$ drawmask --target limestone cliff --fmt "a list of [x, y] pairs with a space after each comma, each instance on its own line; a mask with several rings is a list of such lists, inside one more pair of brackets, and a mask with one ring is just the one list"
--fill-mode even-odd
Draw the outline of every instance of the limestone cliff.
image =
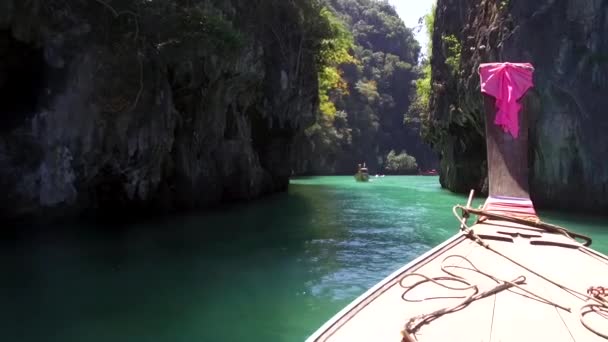
[[14, 218], [82, 213], [86, 209], [95, 212], [125, 212], [198, 208], [223, 201], [248, 199], [287, 188], [290, 171], [288, 161], [293, 135], [313, 120], [318, 90], [314, 53], [315, 43], [306, 30], [306, 12], [299, 3], [268, 0], [192, 1], [0, 0], [0, 109], [2, 124], [0, 128], [0, 216]]
[[608, 211], [608, 164], [603, 161], [608, 155], [608, 118], [604, 112], [608, 104], [608, 17], [608, 2], [593, 0], [510, 0], [498, 1], [438, 0], [433, 37], [432, 80], [434, 95], [431, 100], [431, 133], [428, 138], [441, 156], [441, 184], [452, 190], [462, 192], [471, 188], [482, 189], [486, 176], [485, 154], [482, 107], [477, 70], [478, 63], [499, 61], [530, 62], [535, 65], [535, 87], [530, 98], [531, 128], [530, 164], [531, 170], [531, 195], [539, 207], [566, 208], [603, 212]]

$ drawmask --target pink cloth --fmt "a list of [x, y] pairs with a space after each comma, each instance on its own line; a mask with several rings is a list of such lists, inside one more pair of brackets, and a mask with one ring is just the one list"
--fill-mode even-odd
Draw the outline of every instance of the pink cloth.
[[536, 217], [537, 215], [532, 201], [527, 198], [523, 198], [503, 197], [499, 196], [493, 197], [491, 196], [486, 199], [483, 209], [487, 211], [508, 216], [529, 217]]
[[516, 139], [519, 135], [519, 112], [522, 106], [517, 102], [533, 85], [532, 74], [534, 69], [532, 65], [528, 63], [489, 63], [480, 65], [479, 70], [481, 81], [481, 91], [495, 98], [496, 102], [497, 111], [495, 119], [495, 123], [503, 128], [504, 131], [509, 133]]

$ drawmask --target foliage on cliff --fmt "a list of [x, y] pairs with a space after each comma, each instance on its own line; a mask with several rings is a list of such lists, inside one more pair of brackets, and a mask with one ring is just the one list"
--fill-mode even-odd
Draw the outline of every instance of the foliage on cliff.
[[354, 45], [352, 36], [347, 30], [345, 26], [327, 7], [323, 7], [320, 12], [321, 18], [326, 25], [327, 36], [323, 39], [319, 62], [319, 90], [320, 112], [331, 119], [337, 112], [335, 105], [330, 98], [330, 92], [335, 92], [347, 94], [348, 90], [346, 82], [343, 78], [342, 72], [339, 68], [340, 65], [350, 63], [357, 63], [350, 52]]
[[415, 174], [418, 170], [418, 166], [415, 158], [409, 155], [403, 151], [398, 154], [392, 149], [387, 156], [386, 164], [385, 168], [388, 174]]
[[305, 140], [309, 142], [310, 149], [303, 153], [310, 157], [305, 163], [299, 163], [299, 170], [313, 172], [350, 173], [358, 163], [366, 162], [372, 171], [380, 171], [386, 164], [386, 158], [391, 150], [406, 150], [424, 162], [430, 154], [420, 139], [417, 125], [404, 125], [403, 116], [408, 110], [413, 89], [413, 81], [418, 77], [415, 69], [420, 49], [418, 43], [414, 38], [411, 29], [406, 28], [393, 7], [385, 1], [369, 0], [327, 0], [328, 5], [354, 37], [354, 45], [351, 51], [355, 60], [344, 62], [339, 65], [335, 74], [341, 76], [341, 83], [328, 91], [325, 100], [329, 100], [330, 104], [323, 106], [315, 124], [307, 131]]
[[[0, 185], [6, 195], [0, 199], [0, 216], [15, 216], [114, 211], [134, 213], [144, 209], [147, 213], [200, 208], [224, 201], [244, 200], [287, 189], [294, 137], [314, 122], [319, 103], [319, 71], [323, 82], [321, 93], [340, 85], [331, 69], [348, 58], [349, 40], [321, 0], [99, 0], [81, 1], [59, 0], [0, 0], [0, 57], [0, 89], [16, 85], [20, 95], [1, 103], [9, 123], [0, 130]], [[335, 112], [332, 126], [341, 116]]]
[[[471, 58], [470, 53], [476, 47], [466, 46], [465, 38], [469, 40], [475, 35], [464, 31], [471, 31], [470, 27], [463, 29], [462, 21], [469, 13], [461, 7], [462, 1], [447, 6], [440, 0], [424, 18], [431, 44], [429, 48], [429, 58], [423, 62], [423, 76], [417, 83], [416, 103], [405, 119], [420, 122], [422, 137], [438, 153], [440, 160], [440, 181], [442, 185], [458, 182], [457, 176], [468, 180], [460, 183], [456, 191], [467, 191], [472, 188], [482, 190], [484, 183], [483, 175], [486, 166], [481, 162], [485, 159], [485, 150], [483, 122], [481, 118], [480, 97], [478, 93], [479, 83], [475, 84], [478, 77], [467, 75], [464, 83], [465, 74], [475, 69], [480, 60]], [[498, 10], [493, 14], [500, 18], [505, 6], [501, 4], [489, 3], [483, 5]], [[468, 156], [466, 161], [454, 164], [453, 159], [462, 156]], [[449, 151], [443, 146], [451, 146]], [[464, 100], [463, 92], [468, 94]]]
[[[432, 73], [431, 59], [433, 54], [433, 45], [429, 44], [426, 52], [416, 69], [419, 78], [415, 81], [415, 92], [413, 98], [413, 102], [404, 119], [404, 123], [412, 125], [418, 125], [421, 136], [427, 143], [433, 143], [430, 137], [432, 130], [430, 120], [430, 101], [432, 90], [432, 85], [431, 81]], [[436, 4], [434, 4], [430, 12], [425, 15], [422, 19], [430, 42], [432, 41], [435, 19]]]

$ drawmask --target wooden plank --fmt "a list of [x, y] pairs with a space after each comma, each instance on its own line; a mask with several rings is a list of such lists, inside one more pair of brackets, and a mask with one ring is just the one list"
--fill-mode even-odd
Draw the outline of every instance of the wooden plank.
[[[586, 293], [587, 287], [608, 284], [608, 266], [597, 258], [577, 250], [566, 250], [556, 247], [549, 247], [543, 246], [537, 249], [539, 254], [552, 261], [548, 266], [546, 262], [542, 269], [538, 261], [534, 262], [534, 266], [539, 268], [540, 272], [547, 277], [564, 285], [578, 292]], [[580, 309], [586, 302], [566, 293], [554, 286], [547, 291], [547, 295], [558, 300], [566, 301], [572, 309], [572, 313], [568, 313], [561, 311], [557, 311], [568, 328], [572, 333], [576, 340], [581, 341], [606, 341], [583, 326], [579, 317]], [[608, 321], [592, 314], [589, 320], [591, 324], [599, 329], [608, 326]]]
[[[534, 342], [538, 341], [567, 342], [575, 341], [561, 318], [553, 307], [547, 304], [536, 301], [510, 291], [506, 291], [498, 295], [496, 299], [495, 310], [490, 341], [509, 341]], [[534, 281], [528, 278], [529, 285], [525, 287], [532, 288], [541, 293], [546, 293], [543, 289], [545, 285], [541, 282]]]
[[[494, 309], [495, 295], [480, 299], [475, 301], [462, 310], [442, 316], [424, 328], [416, 336], [420, 342], [452, 341], [456, 342], [487, 341], [491, 333], [493, 314]], [[475, 246], [467, 257], [476, 267], [485, 272], [492, 272], [496, 265], [496, 257], [489, 251], [477, 244]], [[456, 270], [455, 274], [465, 277], [467, 281], [478, 286], [480, 293], [495, 287], [497, 283], [479, 273], [467, 270]], [[459, 266], [464, 266], [467, 264], [461, 262]]]
[[[524, 242], [517, 245], [517, 249], [508, 249], [501, 245], [492, 244], [493, 247], [513, 259], [549, 279], [581, 293], [585, 293], [587, 288], [594, 284], [608, 284], [608, 266], [603, 261], [601, 257], [595, 256], [576, 249], [547, 245], [529, 245]], [[537, 331], [548, 331], [559, 325], [555, 318], [555, 314], [566, 328], [569, 336], [576, 341], [604, 341], [606, 340], [594, 334], [582, 325], [579, 318], [580, 308], [584, 305], [585, 301], [573, 296], [560, 288], [534, 275], [529, 275], [530, 289], [550, 300], [570, 308], [571, 313], [560, 309], [553, 309], [554, 314], [546, 317], [552, 317], [550, 321], [535, 322]], [[598, 316], [590, 317], [590, 323], [600, 328], [608, 325], [608, 321]], [[535, 305], [521, 303], [527, 312]], [[553, 234], [543, 234], [551, 236], [549, 240], [554, 239]], [[542, 339], [552, 340], [549, 336]]]
[[525, 100], [529, 94], [524, 95], [522, 109], [519, 114], [520, 131], [517, 139], [513, 138], [509, 133], [505, 133], [502, 128], [494, 123], [496, 113], [495, 100], [493, 97], [483, 94], [484, 98], [486, 130], [487, 158], [488, 162], [489, 192], [490, 196], [507, 196], [523, 198], [529, 198], [529, 193], [528, 176], [529, 172], [528, 165], [528, 107]]
[[[543, 302], [518, 289], [511, 291], [505, 291], [498, 295], [496, 300], [494, 317], [490, 341], [565, 341], [574, 341], [567, 327], [553, 306]], [[526, 283], [523, 288], [549, 300], [557, 299], [547, 293], [553, 285], [511, 262], [495, 254], [502, 262], [496, 262], [496, 268], [503, 270], [510, 269], [513, 275], [522, 275], [526, 277]], [[491, 243], [492, 248], [497, 249], [503, 252], [517, 250], [517, 256], [525, 260], [540, 257], [534, 253], [529, 253], [531, 249], [526, 247], [526, 241], [517, 241], [509, 247], [502, 244]]]

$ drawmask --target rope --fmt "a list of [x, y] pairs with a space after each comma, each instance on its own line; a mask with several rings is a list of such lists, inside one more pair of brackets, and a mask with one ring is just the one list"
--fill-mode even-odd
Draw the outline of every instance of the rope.
[[[440, 309], [430, 313], [412, 317], [406, 324], [404, 331], [402, 331], [403, 341], [416, 341], [411, 338], [411, 335], [418, 331], [420, 327], [433, 321], [443, 315], [459, 311], [465, 308], [471, 303], [477, 300], [482, 299], [505, 290], [509, 290], [514, 287], [519, 289], [529, 294], [543, 302], [570, 312], [570, 308], [561, 305], [551, 301], [520, 286], [525, 284], [526, 278], [522, 275], [510, 281], [502, 280], [482, 271], [473, 264], [470, 260], [463, 256], [454, 254], [446, 257], [441, 263], [441, 270], [450, 276], [443, 276], [431, 278], [423, 274], [417, 273], [408, 274], [401, 279], [399, 283], [401, 287], [405, 289], [401, 297], [404, 301], [411, 302], [418, 302], [435, 299], [460, 298], [464, 298], [464, 300], [453, 306]], [[408, 293], [419, 286], [426, 283], [432, 283], [448, 290], [463, 291], [472, 290], [472, 293], [467, 296], [452, 296], [432, 297], [421, 299], [410, 299], [406, 298]], [[461, 269], [475, 272], [484, 276], [494, 281], [497, 285], [485, 291], [480, 293], [478, 286], [471, 283], [462, 276], [458, 275], [453, 272], [448, 270], [450, 268]], [[446, 261], [453, 258], [458, 258], [467, 263], [471, 267], [466, 267], [454, 265], [445, 265]], [[419, 277], [423, 279], [409, 286], [404, 285], [404, 280], [412, 277]], [[466, 285], [462, 287], [449, 286], [439, 281], [451, 281]]]
[[[591, 238], [585, 235], [572, 232], [562, 227], [544, 222], [535, 217], [535, 219], [529, 219], [510, 216], [498, 214], [478, 209], [456, 205], [453, 210], [460, 209], [464, 212], [466, 212], [467, 218], [469, 214], [487, 217], [509, 222], [522, 224], [542, 229], [549, 232], [561, 234], [576, 241], [577, 238], [584, 240], [584, 246], [590, 246], [592, 242]], [[461, 218], [455, 213], [458, 218]]]
[[602, 337], [608, 340], [608, 334], [597, 331], [590, 326], [585, 320], [585, 316], [590, 313], [593, 312], [597, 314], [605, 319], [608, 319], [608, 288], [600, 286], [596, 287], [590, 287], [587, 291], [588, 294], [599, 301], [601, 303], [590, 303], [585, 305], [581, 307], [579, 318], [582, 324], [589, 330], [593, 332], [597, 335]]
[[[520, 276], [511, 281], [502, 280], [480, 270], [468, 259], [460, 255], [450, 255], [441, 262], [441, 270], [450, 276], [436, 277], [432, 278], [419, 273], [406, 274], [400, 281], [400, 286], [406, 289], [402, 295], [402, 299], [409, 302], [443, 298], [465, 298], [457, 305], [440, 309], [428, 314], [424, 314], [413, 317], [405, 324], [405, 328], [402, 332], [402, 342], [415, 342], [415, 334], [421, 326], [427, 324], [444, 315], [458, 311], [466, 307], [472, 302], [515, 287], [535, 297], [545, 303], [562, 309], [571, 313], [571, 309], [544, 298], [520, 286], [525, 284], [526, 277]], [[608, 297], [605, 296], [608, 289], [601, 288], [602, 293], [591, 292], [594, 288], [590, 288], [586, 294], [577, 291], [550, 279], [531, 269], [502, 253], [494, 249], [468, 226], [466, 222], [470, 214], [512, 222], [519, 223], [543, 229], [549, 232], [562, 234], [573, 240], [577, 238], [585, 240], [585, 246], [591, 245], [591, 241], [589, 237], [569, 231], [565, 228], [545, 223], [537, 219], [533, 220], [511, 217], [470, 208], [473, 193], [472, 191], [466, 207], [458, 205], [453, 207], [453, 213], [461, 224], [460, 229], [469, 239], [516, 265], [563, 290], [580, 300], [588, 301], [580, 310], [579, 317], [581, 322], [586, 328], [599, 336], [608, 339], [608, 335], [596, 330], [586, 322], [585, 316], [593, 312], [608, 320]], [[473, 292], [467, 296], [426, 298], [421, 300], [406, 299], [407, 294], [415, 288], [429, 282], [447, 289], [463, 291], [472, 290]], [[497, 283], [494, 287], [481, 293], [476, 285], [469, 282], [464, 278], [447, 270], [449, 268], [456, 268], [473, 271], [483, 275]], [[451, 258], [459, 258], [466, 262], [471, 267], [453, 266], [444, 265], [445, 261]], [[409, 277], [419, 277], [423, 279], [410, 286], [403, 285], [403, 281]], [[458, 282], [467, 286], [461, 287], [455, 287], [440, 283], [440, 281], [447, 281]], [[458, 214], [457, 209], [462, 210], [462, 215]]]
[[453, 212], [458, 219], [461, 223], [461, 230], [471, 239], [475, 242], [489, 250], [513, 263], [531, 273], [558, 287], [567, 292], [580, 299], [594, 299], [594, 298], [560, 284], [525, 266], [513, 259], [507, 256], [492, 248], [488, 243], [484, 241], [464, 222], [460, 218], [457, 212], [459, 208], [470, 212], [477, 211], [477, 210], [470, 208], [466, 208], [458, 205], [453, 208]]
[[599, 315], [605, 319], [608, 319], [608, 302], [604, 302], [604, 304], [599, 304], [593, 303], [587, 304], [581, 307], [579, 318], [581, 323], [589, 330], [597, 335], [606, 339], [608, 339], [608, 334], [603, 332], [598, 331], [595, 329], [585, 320], [585, 316], [590, 313], [593, 312]]

